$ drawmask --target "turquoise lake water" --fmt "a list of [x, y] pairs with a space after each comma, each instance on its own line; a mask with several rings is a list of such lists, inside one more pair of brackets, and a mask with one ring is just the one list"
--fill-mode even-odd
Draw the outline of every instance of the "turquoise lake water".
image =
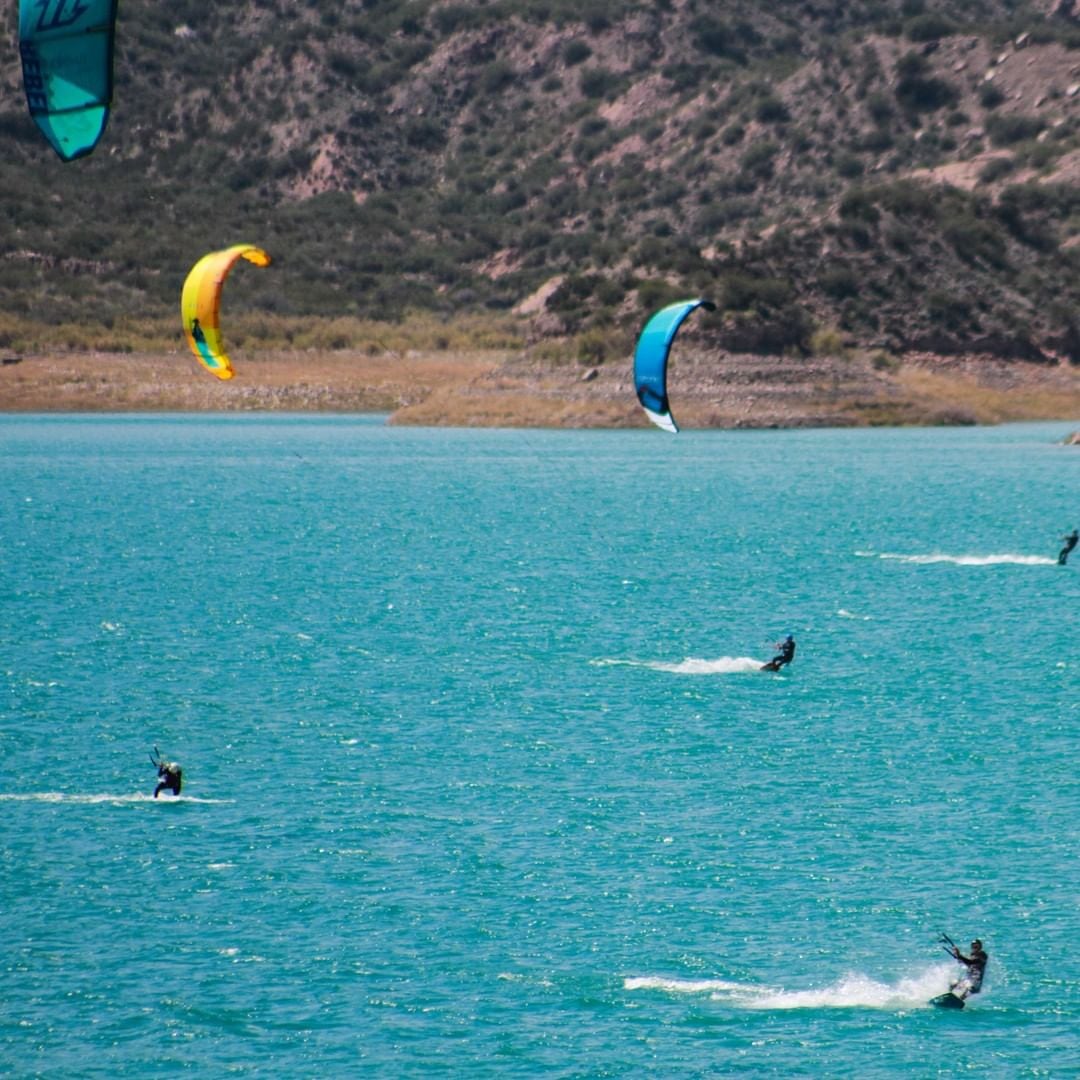
[[[1073, 424], [1035, 424], [986, 429], [760, 432], [543, 432], [400, 429], [363, 417], [2, 416], [4, 490], [0, 744], [0, 1074], [18, 1076], [419, 1076], [1060, 1077], [1080, 1075], [1080, 781], [1078, 775], [1080, 563], [1055, 566], [1060, 534], [1080, 524], [1080, 450], [1058, 445]], [[959, 1013], [927, 1006], [958, 972], [936, 941], [943, 930], [965, 945], [979, 935], [991, 954], [984, 991]], [[182, 797], [154, 799], [153, 747], [184, 766]], [[787, 631], [799, 642], [795, 663], [778, 676], [755, 670]]]

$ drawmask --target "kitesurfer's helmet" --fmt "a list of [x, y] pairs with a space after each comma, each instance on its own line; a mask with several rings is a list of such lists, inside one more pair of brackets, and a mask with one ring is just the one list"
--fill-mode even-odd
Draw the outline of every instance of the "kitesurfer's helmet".
[[976, 939], [971, 942], [971, 949], [974, 951], [982, 951], [983, 947], [981, 940]]

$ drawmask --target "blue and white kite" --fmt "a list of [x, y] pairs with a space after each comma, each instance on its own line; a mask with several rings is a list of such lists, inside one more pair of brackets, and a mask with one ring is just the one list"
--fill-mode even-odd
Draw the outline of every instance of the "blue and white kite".
[[666, 381], [669, 352], [676, 335], [685, 318], [699, 307], [715, 311], [715, 304], [702, 298], [673, 303], [654, 313], [645, 324], [637, 342], [634, 361], [634, 383], [637, 396], [650, 420], [664, 430], [675, 433], [679, 430], [671, 414]]

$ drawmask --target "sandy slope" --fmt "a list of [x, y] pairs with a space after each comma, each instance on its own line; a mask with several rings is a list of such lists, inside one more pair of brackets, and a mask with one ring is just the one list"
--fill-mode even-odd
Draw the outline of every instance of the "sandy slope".
[[[69, 354], [30, 357], [0, 364], [0, 411], [283, 411], [390, 412], [395, 423], [470, 426], [628, 427], [646, 423], [632, 393], [629, 362], [588, 369], [570, 364], [555, 366], [502, 352], [342, 353], [272, 353], [235, 358], [237, 377], [224, 383], [203, 372], [187, 355]], [[687, 352], [668, 375], [675, 416], [686, 427], [774, 427], [873, 424], [989, 423], [1019, 419], [1080, 420], [1080, 368], [1003, 361], [982, 357], [942, 358], [918, 353], [882, 370], [866, 358], [790, 358]]]

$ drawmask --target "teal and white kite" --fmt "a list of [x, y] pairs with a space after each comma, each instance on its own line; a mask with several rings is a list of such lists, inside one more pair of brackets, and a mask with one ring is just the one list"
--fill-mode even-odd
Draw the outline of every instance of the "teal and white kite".
[[673, 303], [654, 313], [646, 323], [638, 339], [634, 361], [634, 385], [637, 396], [649, 419], [659, 427], [672, 433], [677, 433], [679, 429], [671, 413], [667, 390], [667, 370], [669, 353], [676, 334], [686, 317], [699, 307], [715, 311], [715, 305], [708, 300], [693, 299]]
[[30, 114], [58, 155], [66, 162], [89, 154], [99, 141], [108, 119], [113, 87], [113, 47], [117, 0], [19, 0], [19, 36], [24, 86]]

